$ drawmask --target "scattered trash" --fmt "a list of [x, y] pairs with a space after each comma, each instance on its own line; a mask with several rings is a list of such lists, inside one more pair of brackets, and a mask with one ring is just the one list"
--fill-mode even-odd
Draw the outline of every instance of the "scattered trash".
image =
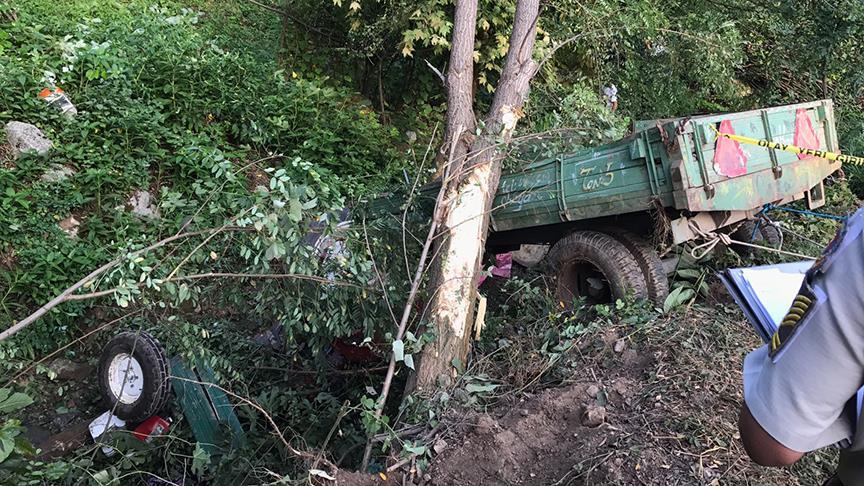
[[[89, 426], [90, 434], [94, 441], [99, 442], [100, 437], [113, 430], [125, 428], [125, 421], [117, 417], [109, 410], [105, 412], [92, 421]], [[108, 457], [113, 456], [117, 451], [112, 447], [106, 445], [101, 448], [103, 453]]]
[[58, 87], [46, 87], [37, 96], [44, 101], [50, 106], [52, 106], [59, 110], [62, 114], [68, 118], [71, 118], [77, 115], [77, 109], [63, 90]]
[[498, 254], [495, 257], [495, 264], [487, 269], [487, 272], [482, 272], [478, 281], [478, 287], [483, 284], [483, 283], [489, 275], [495, 276], [501, 278], [508, 278], [511, 276], [512, 266], [512, 256], [510, 252], [506, 253]]
[[150, 443], [154, 438], [165, 435], [170, 426], [170, 418], [166, 420], [158, 416], [153, 416], [143, 422], [134, 429], [132, 433], [134, 437], [146, 443]]

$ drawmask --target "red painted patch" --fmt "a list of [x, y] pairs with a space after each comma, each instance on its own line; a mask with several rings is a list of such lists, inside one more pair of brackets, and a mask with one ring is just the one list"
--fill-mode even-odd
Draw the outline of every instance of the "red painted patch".
[[[714, 169], [718, 174], [730, 177], [740, 176], [746, 174], [747, 170], [747, 158], [740, 145], [737, 141], [731, 140], [720, 136], [717, 141], [713, 163]], [[725, 120], [720, 123], [719, 132], [730, 134], [736, 134], [729, 120]]]
[[[813, 127], [812, 122], [805, 109], [800, 108], [796, 111], [795, 130], [793, 144], [799, 147], [817, 150], [821, 149], [821, 143], [818, 135]], [[798, 154], [798, 159], [803, 159], [811, 156], [802, 154]]]

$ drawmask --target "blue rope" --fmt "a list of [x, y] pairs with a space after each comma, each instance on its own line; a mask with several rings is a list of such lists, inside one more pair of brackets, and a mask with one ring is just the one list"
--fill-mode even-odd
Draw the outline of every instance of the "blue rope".
[[771, 204], [766, 204], [763, 208], [757, 215], [758, 216], [775, 209], [800, 214], [807, 216], [811, 216], [818, 217], [840, 221], [846, 221], [848, 217], [846, 216], [839, 216], [806, 210], [802, 210]]

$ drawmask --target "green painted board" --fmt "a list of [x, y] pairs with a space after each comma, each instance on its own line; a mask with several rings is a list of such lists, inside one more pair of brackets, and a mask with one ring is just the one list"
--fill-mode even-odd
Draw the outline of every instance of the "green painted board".
[[201, 362], [197, 362], [195, 368], [190, 368], [178, 357], [173, 357], [170, 362], [172, 376], [179, 378], [171, 380], [176, 400], [191, 428], [196, 439], [211, 456], [223, 452], [223, 448], [228, 444], [233, 448], [241, 448], [245, 443], [245, 434], [225, 393], [218, 388], [197, 383], [216, 383], [212, 370]]
[[[837, 136], [831, 99], [743, 112], [636, 122], [634, 133], [622, 139], [599, 147], [562, 154], [532, 164], [519, 171], [503, 174], [493, 205], [491, 224], [494, 233], [647, 211], [658, 202], [671, 211], [749, 211], [798, 196], [814, 187], [839, 168], [841, 164], [813, 158], [799, 160], [795, 154], [741, 145], [747, 157], [746, 173], [730, 178], [720, 173], [713, 163], [716, 141], [711, 127], [717, 127], [721, 121], [729, 120], [736, 134], [792, 144], [794, 136], [796, 112], [803, 109], [819, 137], [823, 149], [837, 151]], [[438, 186], [432, 183], [420, 191], [424, 215], [430, 216]], [[372, 206], [382, 213], [400, 214], [401, 197], [372, 202]]]

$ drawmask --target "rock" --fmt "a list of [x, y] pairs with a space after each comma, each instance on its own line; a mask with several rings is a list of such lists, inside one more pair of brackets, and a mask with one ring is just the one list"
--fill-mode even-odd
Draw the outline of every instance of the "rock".
[[409, 144], [414, 144], [417, 140], [417, 136], [416, 132], [410, 130], [405, 132], [405, 137]]
[[605, 407], [592, 405], [588, 405], [585, 409], [582, 415], [582, 424], [587, 427], [597, 427], [606, 421], [606, 411]]
[[623, 338], [622, 339], [618, 339], [615, 343], [613, 349], [615, 353], [619, 353], [623, 352], [626, 346], [626, 342]]
[[66, 233], [69, 238], [73, 239], [77, 238], [80, 222], [72, 215], [59, 222], [58, 225], [63, 232]]
[[63, 358], [57, 358], [48, 365], [49, 370], [55, 373], [57, 378], [63, 380], [69, 380], [80, 381], [90, 376], [94, 370], [93, 366], [85, 363], [79, 363]]
[[151, 194], [145, 190], [137, 190], [130, 198], [128, 204], [131, 208], [132, 213], [143, 217], [154, 218], [159, 218], [160, 216], [159, 211]]
[[13, 158], [18, 158], [23, 152], [34, 151], [41, 155], [46, 154], [53, 146], [52, 142], [45, 137], [40, 129], [33, 125], [15, 121], [10, 121], [5, 126], [6, 137], [11, 148]]
[[520, 412], [521, 416], [526, 417], [530, 415], [530, 414], [529, 410], [525, 409], [521, 409]]
[[49, 183], [56, 183], [61, 182], [76, 174], [75, 170], [60, 164], [52, 164], [50, 168], [43, 173], [40, 177], [41, 181]]
[[434, 443], [433, 447], [433, 451], [434, 451], [436, 455], [440, 454], [446, 449], [448, 445], [446, 441], [443, 439], [439, 439]]
[[600, 391], [600, 388], [596, 385], [591, 384], [586, 390], [587, 395], [592, 398], [596, 398]]
[[497, 430], [499, 427], [498, 423], [493, 418], [486, 414], [482, 414], [484, 415], [480, 415], [475, 426], [475, 431], [479, 434], [489, 434]]
[[549, 245], [544, 245], [522, 244], [518, 250], [512, 252], [512, 260], [528, 268], [534, 267], [542, 262], [549, 250]]

